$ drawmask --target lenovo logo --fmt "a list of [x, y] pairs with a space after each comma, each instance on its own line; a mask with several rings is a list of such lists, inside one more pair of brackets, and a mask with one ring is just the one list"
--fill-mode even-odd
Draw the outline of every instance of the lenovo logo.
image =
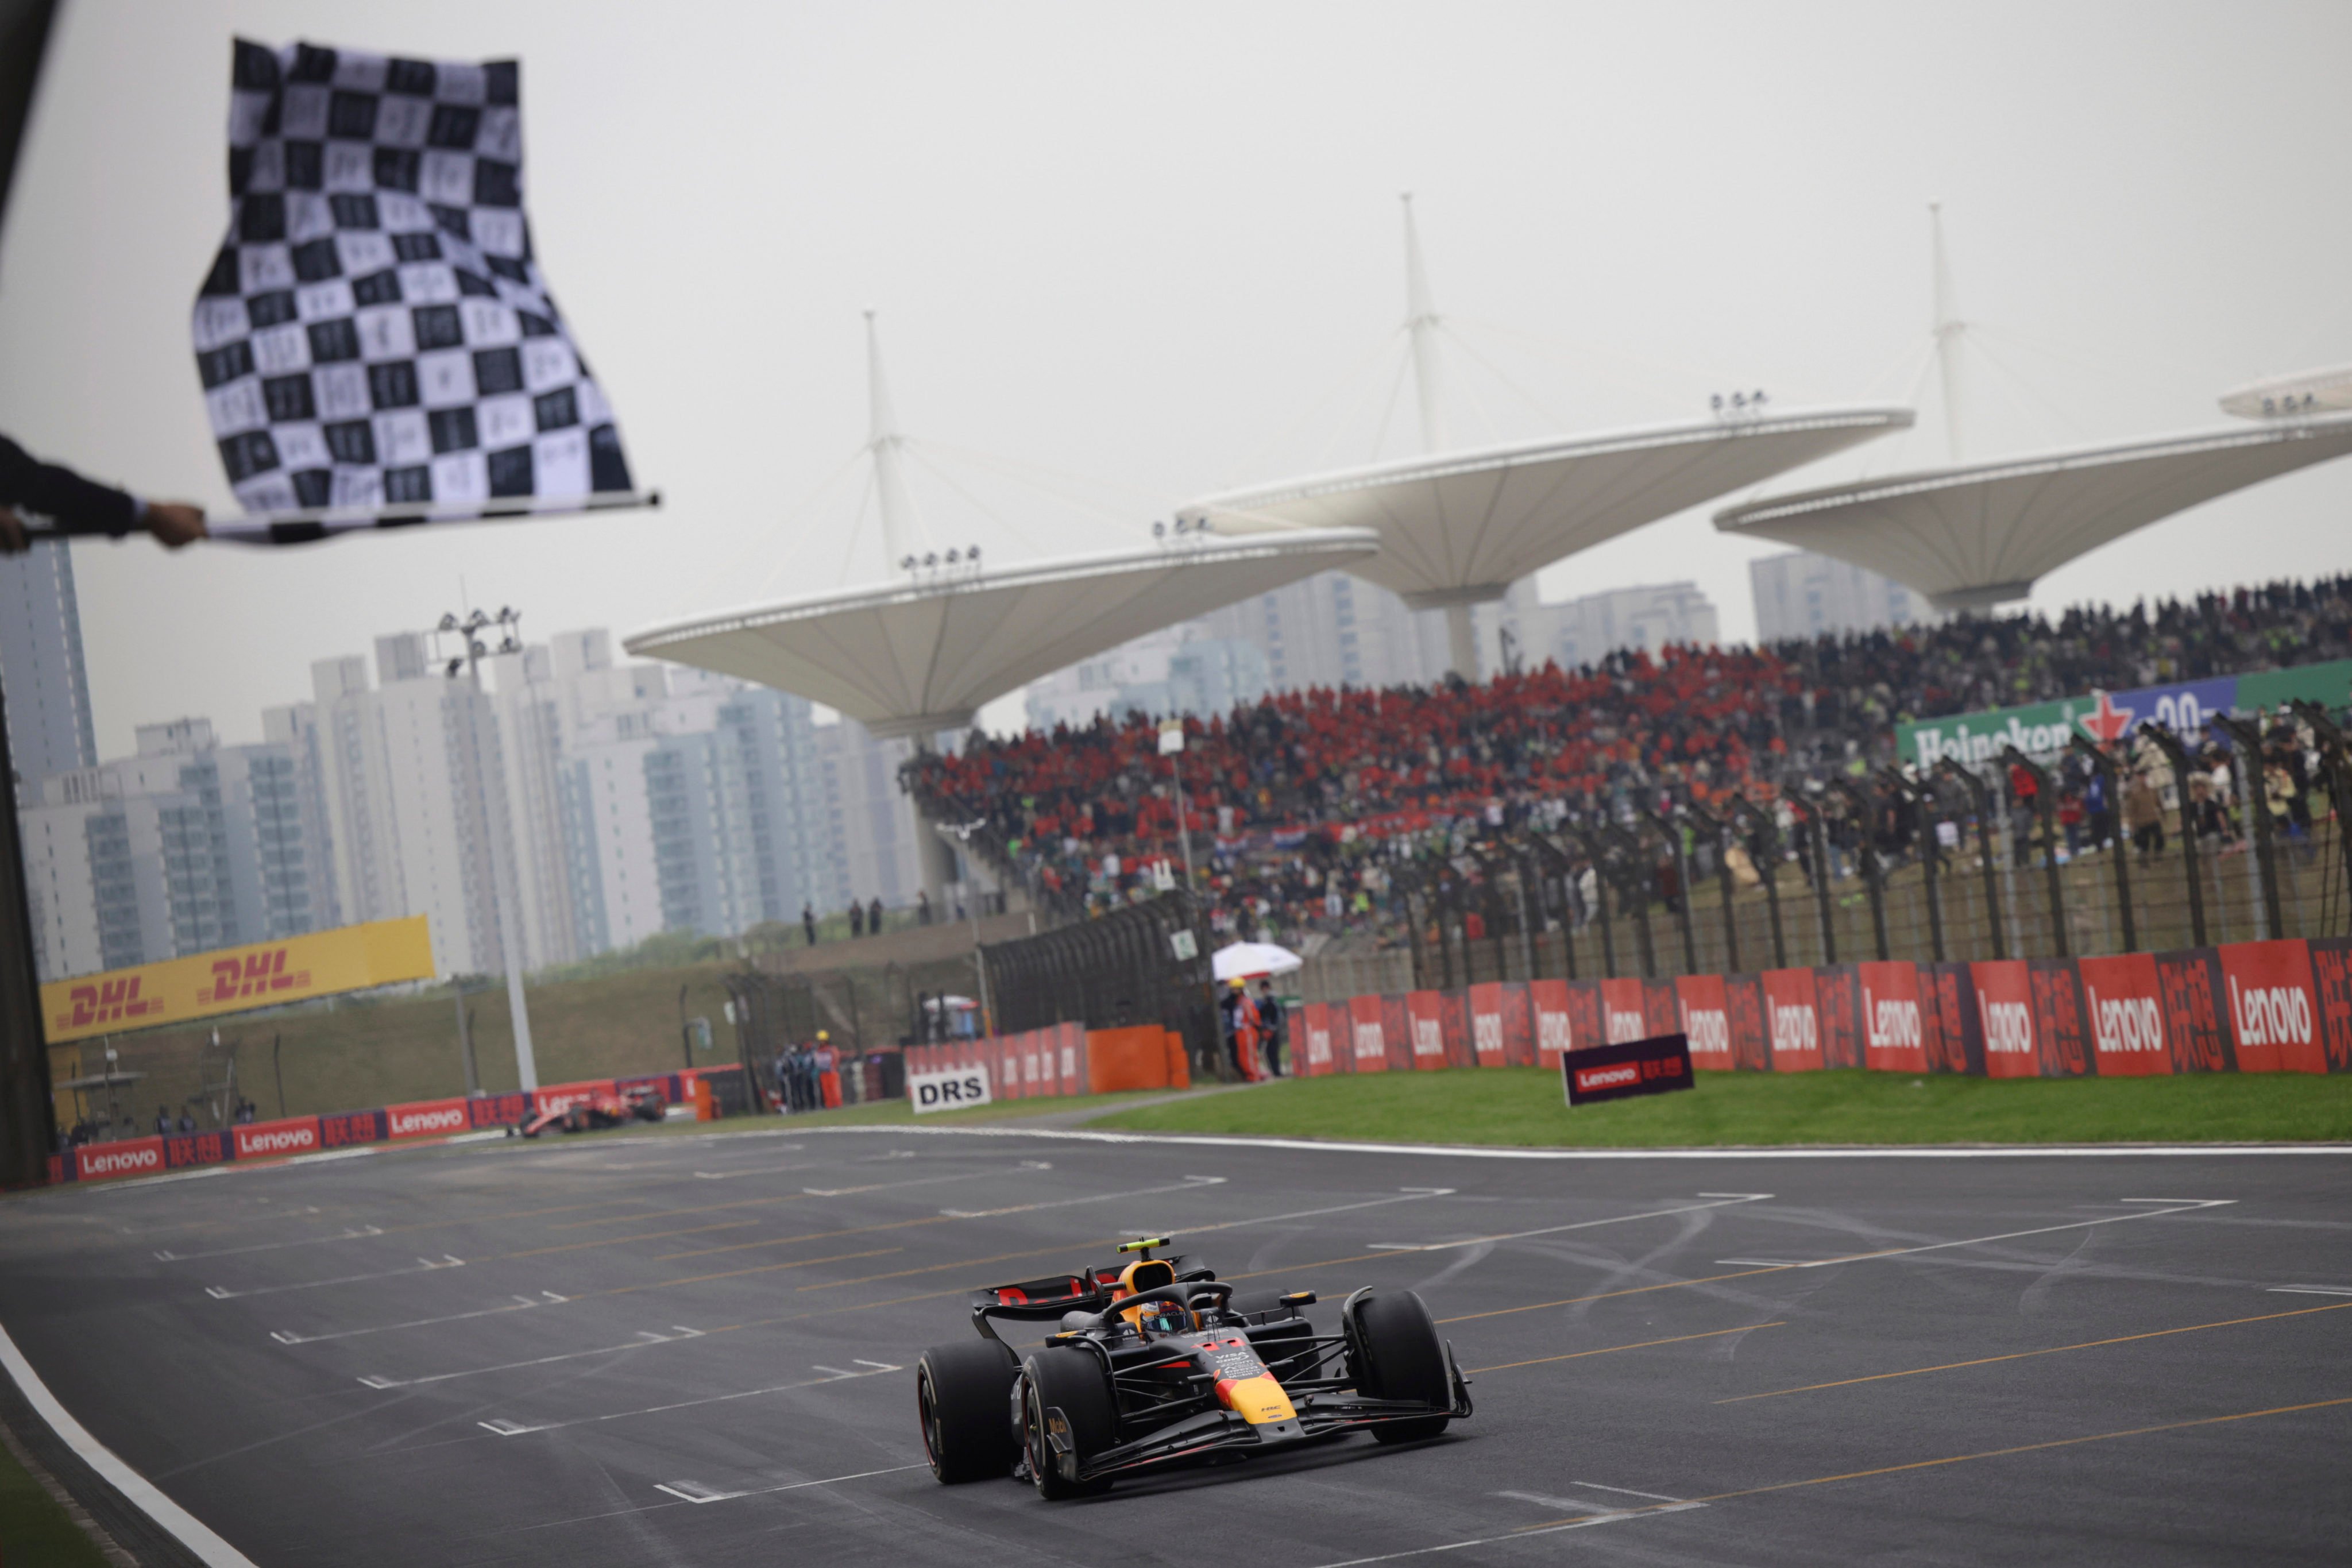
[[455, 1131], [464, 1130], [468, 1122], [464, 1106], [414, 1110], [394, 1108], [388, 1111], [390, 1135], [395, 1137], [436, 1131]]
[[1385, 1058], [1386, 1049], [1382, 1027], [1378, 1022], [1359, 1022], [1353, 1024], [1353, 1041], [1355, 1057], [1359, 1060]]
[[87, 1152], [82, 1154], [81, 1168], [84, 1174], [93, 1176], [130, 1173], [134, 1172], [161, 1169], [162, 1151], [154, 1145], [114, 1152]]
[[2101, 998], [2095, 990], [2086, 988], [2094, 1031], [2095, 1048], [2100, 1053], [2161, 1052], [2165, 1047], [2158, 1003], [2152, 997]]
[[1914, 1000], [1885, 1000], [1874, 1002], [1865, 988], [1864, 994], [1866, 1026], [1869, 1031], [1867, 1046], [1877, 1048], [1915, 1047], [1923, 1044], [1923, 1030], [1919, 1005]]
[[1443, 1057], [1444, 1048], [1441, 1023], [1435, 1018], [1414, 1017], [1412, 1021], [1413, 1049], [1416, 1057]]
[[1307, 1033], [1307, 1058], [1310, 1063], [1327, 1063], [1331, 1060], [1331, 1037], [1328, 1029], [1310, 1029]]
[[1801, 1005], [1783, 1006], [1776, 1003], [1769, 1005], [1769, 1026], [1771, 1048], [1776, 1052], [1805, 1051], [1817, 1049], [1819, 1045], [1818, 1024], [1814, 1008]]
[[2026, 1004], [2020, 1002], [1990, 1002], [1979, 997], [1979, 1012], [1984, 1047], [1988, 1052], [2005, 1054], [2032, 1054], [2035, 1049], [2031, 1015]]
[[1648, 1033], [1645, 1018], [1642, 1013], [1612, 1010], [1605, 1014], [1605, 1037], [1608, 1044], [1632, 1043], [1645, 1038]]
[[253, 1131], [239, 1130], [237, 1136], [238, 1153], [243, 1156], [285, 1153], [315, 1149], [319, 1143], [315, 1128], [308, 1125], [295, 1128]]
[[1639, 1065], [1631, 1063], [1619, 1066], [1578, 1069], [1575, 1075], [1576, 1087], [1582, 1091], [1629, 1085], [1641, 1082], [1643, 1075]]
[[2234, 977], [2229, 980], [2232, 1021], [2241, 1047], [2312, 1043], [2314, 1037], [2314, 1021], [2309, 994], [2297, 985], [2242, 987]]
[[1685, 1008], [1682, 1010], [1684, 1028], [1691, 1050], [1696, 1054], [1728, 1054], [1730, 1050], [1727, 1015], [1724, 1010]]
[[[1572, 1047], [1569, 1015], [1563, 1012], [1541, 1012], [1537, 1015], [1539, 1051], [1548, 1054], [1566, 1053]], [[1481, 1055], [1499, 1053], [1501, 1049], [1499, 1016], [1496, 1016], [1492, 1041], [1482, 1035], [1477, 1043]]]
[[[1499, 1056], [1504, 1049], [1502, 1020], [1500, 1014], [1478, 1014], [1472, 1016], [1474, 1047], [1477, 1055], [1484, 1057]], [[1561, 1034], [1565, 1033], [1563, 1017]]]

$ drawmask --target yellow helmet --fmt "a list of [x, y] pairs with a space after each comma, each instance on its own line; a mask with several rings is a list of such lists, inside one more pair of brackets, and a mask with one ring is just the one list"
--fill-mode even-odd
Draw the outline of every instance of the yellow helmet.
[[815, 1039], [821, 1043], [829, 1042], [829, 1032], [821, 1028], [816, 1033]]

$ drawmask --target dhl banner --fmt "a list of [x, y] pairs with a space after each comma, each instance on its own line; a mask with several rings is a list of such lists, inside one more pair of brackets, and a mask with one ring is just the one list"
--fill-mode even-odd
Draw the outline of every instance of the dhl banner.
[[434, 969], [425, 916], [367, 923], [57, 982], [42, 986], [41, 996], [47, 1040], [55, 1046], [105, 1034], [164, 1026], [401, 982], [432, 978]]

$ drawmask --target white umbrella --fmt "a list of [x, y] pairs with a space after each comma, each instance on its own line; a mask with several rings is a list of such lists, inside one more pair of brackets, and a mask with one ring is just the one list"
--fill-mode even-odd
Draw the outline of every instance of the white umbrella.
[[951, 1011], [967, 1011], [977, 1010], [979, 1004], [970, 997], [950, 994], [942, 995], [925, 997], [922, 1007], [928, 1012], [937, 1013], [943, 1005]]
[[1229, 982], [1234, 979], [1289, 973], [1298, 970], [1304, 962], [1299, 955], [1277, 945], [1259, 942], [1235, 942], [1217, 951], [1213, 959], [1213, 975], [1218, 982]]

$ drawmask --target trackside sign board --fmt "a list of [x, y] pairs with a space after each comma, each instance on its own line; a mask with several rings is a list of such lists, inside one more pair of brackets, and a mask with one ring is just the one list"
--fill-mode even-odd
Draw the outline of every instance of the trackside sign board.
[[907, 1092], [915, 1114], [983, 1106], [992, 1103], [990, 1070], [984, 1064], [907, 1075]]
[[301, 1001], [329, 994], [432, 977], [434, 969], [426, 917], [373, 922], [56, 982], [41, 987], [45, 1030], [51, 1045]]
[[1568, 1105], [1574, 1107], [1604, 1100], [1695, 1088], [1687, 1035], [1677, 1033], [1563, 1053], [1560, 1058], [1564, 1090]]

